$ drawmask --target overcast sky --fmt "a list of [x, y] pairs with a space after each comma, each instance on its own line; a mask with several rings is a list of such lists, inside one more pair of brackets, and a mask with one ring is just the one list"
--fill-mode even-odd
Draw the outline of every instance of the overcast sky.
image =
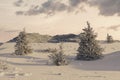
[[14, 37], [25, 27], [27, 31], [28, 32], [32, 33], [33, 32], [43, 34], [55, 35], [56, 34], [63, 34], [72, 33], [79, 34], [86, 25], [86, 21], [89, 21], [91, 25], [94, 29], [95, 31], [98, 35], [98, 39], [104, 39], [106, 38], [106, 34], [109, 33], [113, 36], [114, 39], [120, 39], [120, 0], [0, 0], [0, 42], [6, 41]]

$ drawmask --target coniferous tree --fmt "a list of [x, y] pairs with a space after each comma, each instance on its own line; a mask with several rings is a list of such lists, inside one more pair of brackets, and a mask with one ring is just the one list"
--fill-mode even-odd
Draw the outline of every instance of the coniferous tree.
[[27, 39], [27, 34], [25, 30], [25, 29], [21, 32], [20, 32], [18, 37], [17, 38], [15, 48], [15, 54], [18, 55], [24, 55], [32, 53], [32, 50], [30, 46], [29, 45], [29, 41]]
[[111, 43], [114, 42], [113, 37], [111, 35], [107, 34], [107, 43]]
[[50, 60], [54, 63], [52, 64], [58, 65], [56, 66], [67, 65], [68, 63], [68, 61], [66, 59], [66, 55], [64, 54], [62, 44], [60, 44], [59, 48], [61, 49], [57, 50], [53, 53], [49, 55]]
[[79, 42], [80, 47], [78, 49], [79, 54], [78, 52], [77, 55], [77, 59], [80, 60], [94, 60], [98, 59], [102, 57], [102, 53], [103, 49], [99, 47], [101, 46], [98, 45], [98, 41], [96, 39], [97, 35], [95, 34], [94, 33], [93, 28], [91, 28], [89, 23], [87, 21], [87, 25], [88, 27], [82, 30], [84, 31], [84, 32], [80, 34], [80, 44]]

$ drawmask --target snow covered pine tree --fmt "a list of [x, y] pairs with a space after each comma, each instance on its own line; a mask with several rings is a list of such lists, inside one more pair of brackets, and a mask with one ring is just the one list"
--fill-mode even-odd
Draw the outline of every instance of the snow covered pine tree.
[[21, 32], [20, 32], [18, 37], [17, 38], [15, 48], [15, 54], [18, 55], [24, 55], [32, 53], [32, 50], [30, 46], [29, 45], [29, 41], [27, 39], [27, 34], [25, 30], [25, 27], [24, 30]]
[[87, 21], [87, 25], [88, 27], [82, 30], [84, 31], [84, 32], [80, 34], [80, 44], [79, 42], [80, 47], [78, 49], [79, 54], [78, 52], [77, 55], [77, 60], [93, 60], [100, 59], [102, 57], [102, 53], [103, 49], [99, 47], [101, 46], [98, 45], [98, 41], [96, 39], [97, 35], [95, 34], [94, 33], [93, 28], [91, 28], [89, 23]]

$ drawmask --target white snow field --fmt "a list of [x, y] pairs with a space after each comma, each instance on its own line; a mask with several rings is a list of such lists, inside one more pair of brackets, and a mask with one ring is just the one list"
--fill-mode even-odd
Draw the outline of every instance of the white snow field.
[[79, 61], [75, 60], [76, 52], [77, 54], [78, 43], [64, 43], [63, 45], [64, 53], [66, 54], [69, 61], [70, 62], [69, 65], [63, 66], [56, 66], [50, 63], [48, 56], [48, 55], [52, 53], [44, 52], [42, 51], [50, 48], [53, 49], [57, 48], [58, 50], [60, 43], [31, 43], [32, 47], [34, 50], [33, 54], [32, 54], [25, 56], [19, 56], [13, 55], [14, 51], [14, 47], [15, 43], [5, 43], [1, 46], [0, 47], [0, 60], [7, 64], [9, 68], [5, 70], [0, 70], [0, 80], [120, 80], [120, 42], [117, 42], [109, 44], [102, 42], [100, 44], [104, 49], [104, 53], [103, 51], [104, 57], [104, 58], [94, 61]]

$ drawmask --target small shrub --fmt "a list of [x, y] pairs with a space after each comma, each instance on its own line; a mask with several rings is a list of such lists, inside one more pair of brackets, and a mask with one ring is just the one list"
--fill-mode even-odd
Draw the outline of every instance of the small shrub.
[[56, 50], [56, 51], [49, 55], [50, 60], [54, 63], [52, 64], [58, 65], [56, 66], [67, 65], [68, 63], [68, 61], [66, 59], [66, 55], [64, 55], [63, 48], [62, 49], [62, 44], [58, 47], [60, 47], [60, 50]]
[[112, 36], [108, 34], [107, 35], [107, 43], [113, 43], [114, 41]]
[[0, 70], [7, 70], [9, 67], [4, 61], [0, 61]]
[[56, 47], [55, 49], [49, 48], [48, 49], [36, 50], [35, 51], [35, 52], [39, 52], [48, 53], [53, 53], [57, 51]]
[[49, 48], [47, 49], [45, 49], [44, 52], [53, 53], [54, 53], [58, 50], [55, 48], [56, 49]]

